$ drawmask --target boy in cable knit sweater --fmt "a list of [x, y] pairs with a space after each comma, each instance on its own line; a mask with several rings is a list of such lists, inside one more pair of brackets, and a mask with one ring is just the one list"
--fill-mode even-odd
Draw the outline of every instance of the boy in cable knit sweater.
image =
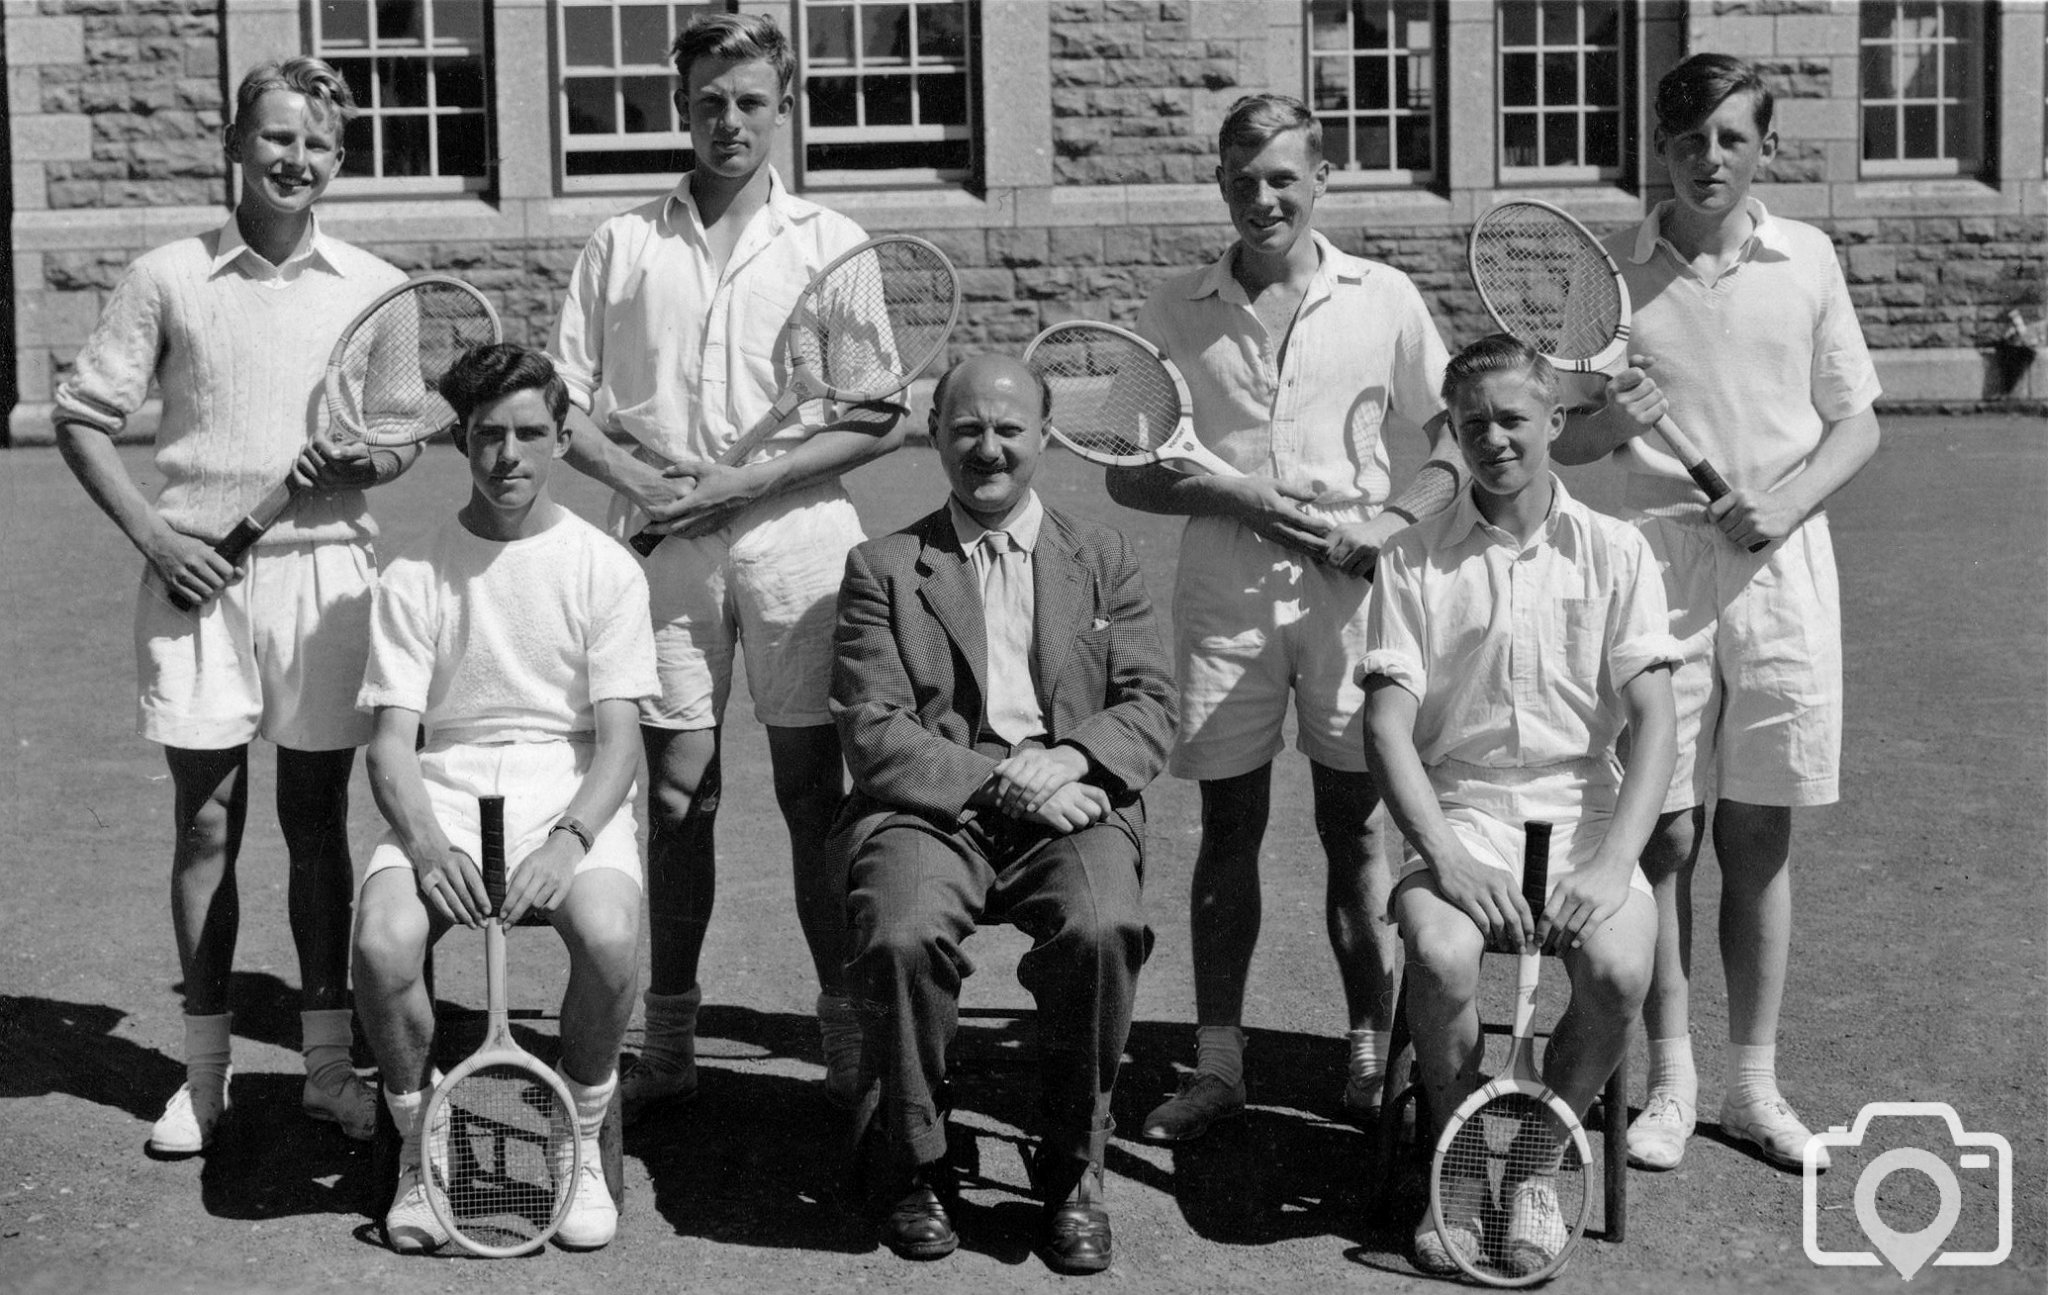
[[568, 451], [568, 390], [544, 355], [514, 345], [471, 350], [440, 385], [457, 414], [473, 486], [458, 516], [391, 563], [376, 593], [369, 662], [357, 704], [376, 715], [367, 761], [376, 800], [391, 826], [365, 867], [356, 944], [357, 1003], [383, 1078], [385, 1099], [403, 1139], [398, 1187], [385, 1219], [388, 1242], [400, 1252], [432, 1250], [449, 1239], [432, 1211], [421, 1163], [420, 1117], [431, 1082], [432, 1005], [422, 973], [424, 950], [454, 923], [477, 927], [491, 909], [477, 864], [480, 795], [504, 795], [509, 875], [503, 917], [514, 923], [530, 908], [545, 913], [568, 947], [570, 974], [561, 1009], [563, 1078], [575, 1101], [584, 1155], [570, 1211], [554, 1235], [564, 1247], [588, 1249], [610, 1242], [618, 1216], [602, 1177], [597, 1137], [615, 1088], [617, 1059], [636, 989], [641, 881], [633, 792], [640, 761], [637, 703], [659, 692], [646, 580], [626, 549], [549, 498], [547, 483], [554, 462]]
[[[239, 917], [235, 869], [246, 812], [249, 743], [259, 735], [277, 746], [277, 812], [290, 859], [289, 914], [300, 967], [305, 1112], [366, 1141], [374, 1132], [374, 1102], [351, 1067], [347, 974], [351, 866], [346, 836], [348, 778], [369, 722], [352, 708], [366, 641], [376, 533], [361, 490], [404, 472], [417, 451], [330, 447], [313, 438], [325, 358], [351, 317], [404, 276], [390, 264], [321, 233], [313, 208], [342, 162], [341, 129], [355, 110], [347, 85], [321, 60], [298, 58], [256, 66], [241, 81], [223, 149], [241, 173], [241, 199], [220, 229], [173, 242], [141, 256], [118, 285], [56, 401], [56, 439], [75, 476], [145, 558], [134, 623], [142, 736], [163, 745], [175, 794], [172, 909], [184, 994], [186, 1080], [153, 1128], [148, 1147], [161, 1156], [204, 1151], [228, 1105], [230, 976]], [[153, 465], [163, 484], [152, 500], [125, 471], [112, 439], [144, 402], [154, 378], [163, 397]], [[236, 567], [212, 548], [261, 496], [289, 473], [299, 488], [293, 505]]]

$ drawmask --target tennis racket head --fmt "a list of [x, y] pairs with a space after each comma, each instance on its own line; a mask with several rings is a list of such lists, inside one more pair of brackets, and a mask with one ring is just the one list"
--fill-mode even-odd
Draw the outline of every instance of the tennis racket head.
[[463, 353], [476, 346], [503, 341], [502, 327], [494, 308], [478, 289], [449, 275], [418, 276], [382, 294], [350, 322], [331, 353], [324, 380], [329, 436], [338, 441], [359, 441], [380, 447], [415, 443], [453, 426], [457, 415], [438, 390], [442, 377]]
[[789, 360], [791, 384], [841, 401], [881, 400], [910, 384], [941, 356], [960, 314], [962, 296], [957, 272], [942, 251], [928, 240], [908, 235], [889, 235], [872, 239], [844, 253], [817, 273], [805, 290], [784, 329], [783, 342]]
[[1024, 361], [1044, 378], [1053, 395], [1050, 429], [1057, 439], [1084, 458], [1108, 466], [1132, 466], [1157, 462], [1186, 417], [1191, 404], [1184, 381], [1166, 358], [1144, 338], [1121, 327], [1097, 321], [1077, 320], [1054, 324], [1034, 337], [1025, 350]]
[[434, 1091], [424, 1111], [422, 1156], [431, 1208], [456, 1245], [481, 1257], [505, 1257], [537, 1250], [556, 1232], [571, 1206], [580, 1156], [572, 1099], [561, 1079], [533, 1056], [513, 1044], [508, 1032], [457, 1066]]
[[1563, 1100], [1540, 1085], [1502, 1078], [1482, 1087], [1461, 1103], [1444, 1127], [1430, 1168], [1430, 1215], [1446, 1251], [1466, 1274], [1487, 1285], [1528, 1286], [1554, 1275], [1564, 1267], [1588, 1219], [1590, 1148], [1583, 1129]]
[[1558, 369], [1575, 372], [1600, 372], [1626, 356], [1631, 312], [1626, 286], [1614, 261], [1596, 237], [1572, 216], [1551, 204], [1533, 199], [1515, 199], [1495, 205], [1474, 222], [1468, 240], [1468, 266], [1483, 303], [1498, 326], [1541, 352]]

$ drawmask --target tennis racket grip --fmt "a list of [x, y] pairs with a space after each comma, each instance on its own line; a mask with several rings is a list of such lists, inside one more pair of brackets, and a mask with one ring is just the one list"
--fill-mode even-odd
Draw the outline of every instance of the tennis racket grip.
[[1547, 821], [1532, 820], [1525, 822], [1523, 897], [1533, 917], [1540, 917], [1547, 902], [1547, 874], [1552, 825]]
[[478, 797], [480, 824], [480, 852], [479, 865], [493, 916], [502, 912], [507, 889], [504, 829], [504, 796], [492, 794]]
[[[1656, 429], [1684, 465], [1689, 475], [1711, 502], [1727, 496], [1731, 491], [1729, 484], [1692, 441], [1691, 441], [1667, 415], [1660, 418]], [[1747, 546], [1749, 552], [1758, 552], [1767, 547], [1766, 542], [1760, 541]]]
[[214, 548], [219, 555], [232, 564], [238, 565], [253, 545], [276, 521], [294, 495], [288, 479], [275, 485]]

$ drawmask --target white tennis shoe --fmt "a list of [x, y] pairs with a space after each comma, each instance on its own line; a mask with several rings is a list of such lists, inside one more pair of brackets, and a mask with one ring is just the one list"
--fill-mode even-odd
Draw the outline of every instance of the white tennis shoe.
[[[1767, 1160], [1783, 1168], [1803, 1171], [1803, 1151], [1814, 1136], [1780, 1095], [1773, 1094], [1761, 1100], [1741, 1101], [1731, 1094], [1724, 1099], [1720, 1117], [1723, 1130], [1728, 1136], [1753, 1143]], [[1823, 1147], [1816, 1156], [1816, 1171], [1826, 1171], [1830, 1166], [1830, 1158]]]
[[1629, 1126], [1627, 1132], [1628, 1163], [1638, 1168], [1659, 1171], [1675, 1168], [1683, 1158], [1688, 1140], [1696, 1128], [1696, 1113], [1692, 1105], [1672, 1093], [1654, 1091], [1648, 1096], [1644, 1109]]
[[1551, 1264], [1564, 1249], [1570, 1237], [1557, 1197], [1555, 1180], [1548, 1176], [1534, 1176], [1516, 1184], [1510, 1200], [1506, 1248], [1506, 1266], [1516, 1275], [1527, 1276], [1540, 1272]]
[[582, 1159], [576, 1174], [570, 1206], [554, 1236], [555, 1241], [566, 1250], [594, 1250], [608, 1245], [615, 1237], [619, 1218], [618, 1211], [604, 1177], [600, 1147], [596, 1139], [582, 1139]]
[[400, 1165], [393, 1202], [383, 1218], [387, 1242], [395, 1252], [407, 1254], [432, 1252], [449, 1241], [450, 1235], [436, 1216], [429, 1201], [429, 1190], [420, 1162], [413, 1160]]
[[196, 1092], [189, 1080], [170, 1098], [163, 1113], [154, 1124], [147, 1145], [153, 1153], [168, 1156], [197, 1155], [211, 1146], [219, 1122], [230, 1106], [228, 1091], [233, 1069], [229, 1067], [217, 1090], [204, 1082]]

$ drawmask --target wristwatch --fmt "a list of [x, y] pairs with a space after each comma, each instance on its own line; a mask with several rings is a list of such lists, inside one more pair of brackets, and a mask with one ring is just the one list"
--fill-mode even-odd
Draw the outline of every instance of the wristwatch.
[[569, 816], [563, 816], [550, 829], [550, 835], [559, 832], [567, 832], [574, 836], [581, 844], [586, 855], [591, 851], [594, 841], [592, 833], [580, 820]]

